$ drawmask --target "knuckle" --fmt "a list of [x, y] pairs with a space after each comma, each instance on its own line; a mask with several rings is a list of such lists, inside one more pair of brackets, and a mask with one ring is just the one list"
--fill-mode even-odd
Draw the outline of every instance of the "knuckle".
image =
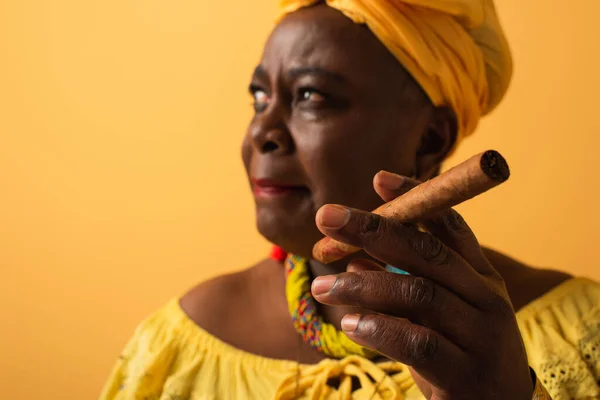
[[420, 339], [418, 343], [418, 350], [419, 348], [418, 356], [421, 361], [427, 361], [433, 358], [437, 350], [439, 343], [438, 336], [434, 334], [430, 331], [427, 331], [420, 335]]
[[505, 292], [507, 291], [506, 287], [506, 283], [504, 278], [492, 265], [492, 271], [488, 276], [488, 277], [492, 283], [496, 287], [501, 291]]
[[434, 358], [438, 350], [439, 342], [438, 336], [432, 331], [418, 327], [409, 323], [405, 324], [397, 325], [397, 322], [379, 318], [374, 315], [365, 315], [361, 321], [364, 336], [368, 336], [375, 350], [384, 354], [391, 351], [398, 352], [402, 355], [403, 361], [410, 365], [422, 365]]
[[443, 222], [446, 228], [457, 233], [462, 234], [470, 234], [470, 229], [461, 214], [453, 210], [449, 210], [450, 211], [445, 214], [443, 218]]
[[429, 234], [420, 232], [412, 237], [412, 244], [415, 250], [426, 262], [438, 265], [446, 265], [450, 263], [451, 259], [451, 254], [441, 241]]
[[512, 304], [509, 299], [503, 298], [502, 299], [502, 300], [497, 302], [497, 303], [495, 308], [500, 315], [505, 316], [513, 316], [514, 314], [514, 309]]
[[507, 297], [500, 293], [495, 292], [487, 302], [487, 309], [491, 311], [496, 314], [503, 316], [510, 316], [514, 315], [514, 310], [513, 306], [511, 302]]
[[368, 236], [381, 236], [383, 229], [383, 218], [376, 214], [371, 213], [367, 213], [364, 218], [361, 219], [359, 223], [358, 229], [361, 234]]
[[433, 229], [434, 232], [447, 233], [451, 233], [451, 235], [459, 239], [463, 237], [469, 237], [474, 236], [472, 231], [464, 219], [461, 214], [452, 209], [448, 209], [438, 214], [435, 218], [429, 219], [429, 223]]
[[426, 279], [418, 277], [411, 281], [405, 287], [405, 292], [404, 294], [409, 303], [422, 306], [429, 306], [433, 303], [435, 296], [435, 287], [432, 282]]
[[406, 357], [411, 365], [421, 365], [433, 358], [439, 344], [437, 336], [432, 333], [431, 331], [425, 330], [424, 331], [411, 329], [406, 329], [404, 335], [404, 341], [406, 348]]

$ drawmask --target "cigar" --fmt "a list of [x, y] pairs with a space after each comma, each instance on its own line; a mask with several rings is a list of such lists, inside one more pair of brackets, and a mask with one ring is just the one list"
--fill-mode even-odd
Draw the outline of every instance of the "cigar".
[[[418, 222], [475, 197], [493, 188], [506, 181], [510, 175], [508, 164], [502, 155], [496, 151], [490, 150], [474, 156], [432, 179], [421, 184], [395, 199], [377, 208], [372, 213], [407, 224]], [[357, 252], [361, 249], [327, 237], [317, 242], [313, 248], [313, 257], [317, 260], [324, 263], [330, 263]]]

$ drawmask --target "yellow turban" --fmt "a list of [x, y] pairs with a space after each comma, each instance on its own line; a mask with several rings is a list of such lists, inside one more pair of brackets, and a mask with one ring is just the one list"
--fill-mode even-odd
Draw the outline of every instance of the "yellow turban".
[[[354, 22], [366, 25], [401, 63], [420, 85], [435, 106], [448, 106], [455, 111], [459, 129], [457, 142], [474, 131], [481, 116], [490, 112], [500, 102], [508, 87], [512, 73], [512, 61], [509, 47], [500, 25], [492, 0], [326, 0], [327, 5], [340, 11]], [[280, 0], [280, 8], [283, 15], [320, 2], [317, 0]]]

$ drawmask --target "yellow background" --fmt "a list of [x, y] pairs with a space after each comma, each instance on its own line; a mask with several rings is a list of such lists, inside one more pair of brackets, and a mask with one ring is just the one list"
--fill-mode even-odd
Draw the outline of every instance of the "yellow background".
[[[0, 397], [8, 399], [94, 399], [120, 350], [139, 320], [169, 299], [209, 276], [241, 268], [264, 256], [269, 246], [255, 232], [252, 203], [239, 157], [239, 146], [251, 113], [245, 86], [273, 20], [276, 0], [231, 1], [187, 0], [0, 0], [0, 343]], [[460, 149], [451, 163], [490, 147], [500, 149], [512, 164], [513, 176], [507, 185], [461, 208], [482, 241], [532, 264], [556, 267], [599, 279], [596, 231], [600, 223], [597, 207], [598, 179], [596, 158], [600, 144], [599, 90], [600, 1], [578, 0], [571, 3], [543, 0], [498, 0], [498, 7], [514, 51], [517, 71], [507, 100]]]

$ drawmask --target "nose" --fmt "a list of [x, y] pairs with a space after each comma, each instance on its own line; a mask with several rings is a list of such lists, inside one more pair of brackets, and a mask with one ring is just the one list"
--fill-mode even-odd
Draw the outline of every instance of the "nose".
[[275, 104], [271, 104], [269, 108], [256, 116], [250, 130], [251, 141], [253, 148], [263, 154], [270, 153], [274, 155], [284, 155], [293, 152], [294, 148], [294, 143], [286, 123], [283, 111]]

